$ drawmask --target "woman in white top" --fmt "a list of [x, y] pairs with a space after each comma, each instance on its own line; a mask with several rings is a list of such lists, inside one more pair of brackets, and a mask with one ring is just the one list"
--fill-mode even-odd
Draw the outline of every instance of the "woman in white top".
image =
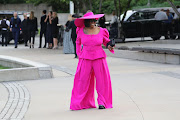
[[114, 11], [113, 12], [112, 14], [113, 16], [110, 22], [111, 25], [117, 22], [118, 20], [118, 19]]
[[[64, 31], [63, 46], [63, 52], [66, 54], [73, 54], [74, 52], [74, 47], [71, 37], [71, 30], [67, 31]], [[72, 20], [72, 15], [69, 15], [68, 17], [68, 21], [66, 22], [65, 27], [68, 27], [70, 23]]]

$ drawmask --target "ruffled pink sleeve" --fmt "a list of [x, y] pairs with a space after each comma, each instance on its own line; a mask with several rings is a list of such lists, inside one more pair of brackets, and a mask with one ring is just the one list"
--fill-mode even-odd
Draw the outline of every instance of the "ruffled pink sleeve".
[[81, 51], [81, 44], [80, 31], [81, 28], [77, 27], [76, 30], [77, 37], [76, 40], [76, 52], [78, 56], [80, 55]]
[[[110, 41], [109, 37], [109, 33], [107, 29], [105, 28], [103, 28], [103, 45], [106, 46], [108, 45], [106, 44]], [[114, 50], [110, 50], [110, 52], [114, 54]]]

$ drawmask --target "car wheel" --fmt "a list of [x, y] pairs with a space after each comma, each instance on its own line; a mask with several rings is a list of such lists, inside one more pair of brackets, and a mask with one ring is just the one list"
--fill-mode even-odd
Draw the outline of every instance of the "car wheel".
[[151, 37], [154, 41], [157, 40], [158, 40], [162, 37], [160, 36], [154, 36], [156, 37]]
[[177, 37], [174, 35], [170, 37], [172, 38], [170, 39], [175, 39]]
[[120, 37], [121, 37], [123, 43], [125, 43], [125, 40], [126, 38], [124, 33], [121, 33]]

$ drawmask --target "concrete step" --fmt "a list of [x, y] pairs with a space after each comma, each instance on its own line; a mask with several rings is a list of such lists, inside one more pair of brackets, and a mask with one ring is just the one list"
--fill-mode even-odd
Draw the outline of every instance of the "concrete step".
[[176, 65], [180, 64], [180, 55], [171, 55], [167, 54], [151, 53], [139, 52], [135, 51], [123, 50], [115, 50], [115, 54], [110, 53], [109, 50], [105, 49], [105, 51], [107, 55], [108, 56], [120, 58], [123, 58], [137, 60], [146, 61], [159, 63], [168, 64], [178, 64]]

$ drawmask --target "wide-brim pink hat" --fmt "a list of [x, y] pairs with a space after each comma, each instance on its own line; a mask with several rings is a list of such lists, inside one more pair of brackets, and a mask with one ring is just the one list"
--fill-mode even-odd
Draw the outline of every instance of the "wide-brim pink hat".
[[85, 14], [84, 15], [84, 16], [80, 18], [77, 18], [75, 21], [75, 25], [78, 27], [84, 27], [85, 26], [84, 23], [84, 19], [94, 19], [98, 20], [100, 18], [104, 16], [104, 14], [96, 14], [95, 16], [93, 12], [89, 12]]

